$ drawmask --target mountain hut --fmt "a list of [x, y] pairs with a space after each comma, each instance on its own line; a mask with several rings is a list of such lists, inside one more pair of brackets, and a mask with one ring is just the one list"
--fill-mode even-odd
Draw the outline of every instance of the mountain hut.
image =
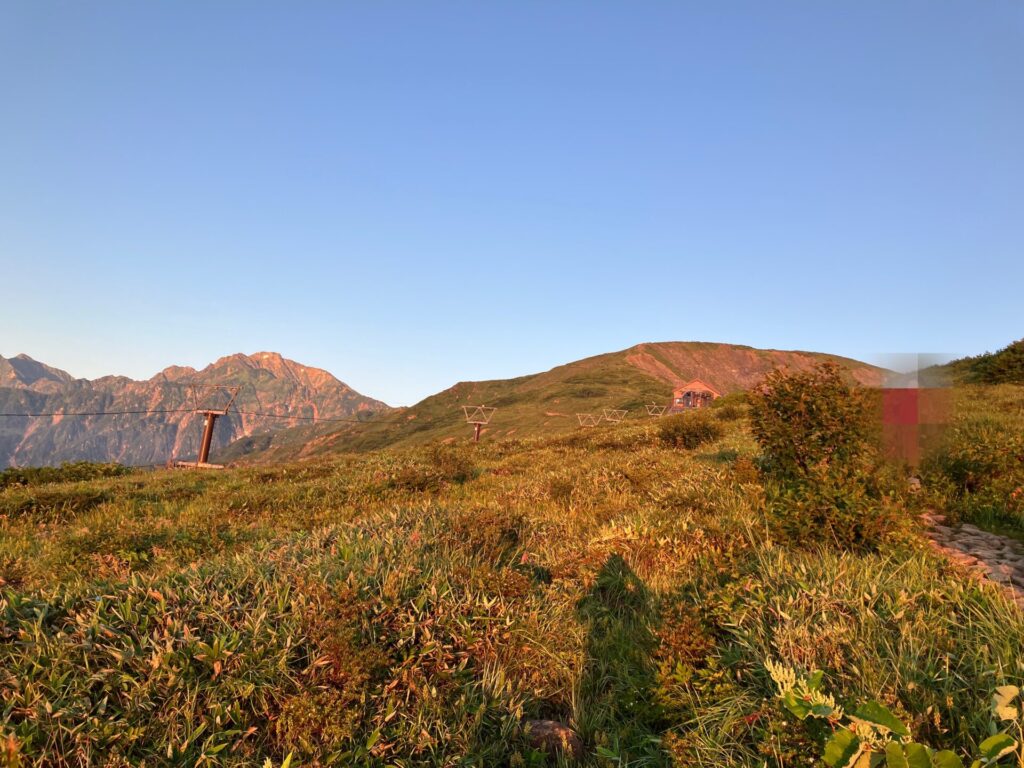
[[696, 379], [674, 389], [672, 403], [669, 410], [672, 414], [692, 409], [708, 407], [714, 399], [719, 398], [722, 394], [700, 380]]

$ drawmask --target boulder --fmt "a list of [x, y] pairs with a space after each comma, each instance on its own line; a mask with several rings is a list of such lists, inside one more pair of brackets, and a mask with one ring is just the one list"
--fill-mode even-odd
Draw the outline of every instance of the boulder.
[[577, 760], [582, 759], [584, 752], [584, 747], [581, 739], [573, 729], [562, 723], [552, 720], [525, 720], [524, 724], [524, 736], [531, 747], [544, 751], [551, 756], [555, 756], [560, 752]]

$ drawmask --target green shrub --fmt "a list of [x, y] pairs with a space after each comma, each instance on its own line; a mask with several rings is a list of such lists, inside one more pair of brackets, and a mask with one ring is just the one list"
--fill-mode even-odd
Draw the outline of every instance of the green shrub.
[[723, 437], [724, 429], [711, 414], [705, 411], [698, 410], [693, 412], [676, 415], [663, 419], [659, 429], [659, 437], [666, 444], [677, 448], [694, 449], [704, 444], [713, 442]]
[[866, 477], [853, 473], [844, 475], [833, 472], [818, 471], [807, 482], [795, 483], [769, 482], [767, 487], [773, 522], [777, 532], [793, 543], [812, 546], [823, 544], [845, 549], [873, 550], [886, 536], [897, 531], [906, 518], [905, 513], [894, 499], [881, 492], [875, 483], [869, 481], [871, 468], [865, 468]]
[[824, 363], [807, 372], [772, 371], [751, 395], [751, 425], [762, 452], [761, 463], [768, 480], [768, 499], [773, 522], [786, 539], [803, 545], [829, 544], [845, 549], [871, 550], [899, 527], [905, 516], [899, 507], [895, 490], [897, 479], [880, 461], [871, 396], [867, 390], [847, 384], [836, 364]]
[[752, 431], [761, 449], [764, 466], [769, 473], [784, 481], [801, 481], [820, 474], [821, 469], [842, 468], [865, 454], [872, 446], [873, 424], [871, 403], [867, 390], [846, 383], [838, 366], [832, 363], [824, 363], [807, 372], [772, 371], [750, 395]]

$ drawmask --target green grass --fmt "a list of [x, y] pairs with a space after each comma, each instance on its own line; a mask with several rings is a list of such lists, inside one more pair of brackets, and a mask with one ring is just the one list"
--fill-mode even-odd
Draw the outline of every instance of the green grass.
[[1003, 384], [996, 386], [975, 385], [955, 388], [952, 392], [950, 420], [924, 464], [924, 477], [938, 504], [960, 519], [994, 531], [1019, 537], [1024, 536], [1024, 385]]
[[25, 765], [259, 765], [293, 755], [293, 765], [468, 766], [557, 764], [527, 746], [520, 725], [524, 718], [553, 718], [572, 725], [583, 738], [589, 766], [806, 766], [820, 753], [821, 736], [780, 710], [763, 661], [825, 670], [829, 689], [849, 699], [878, 698], [910, 722], [916, 737], [966, 753], [987, 735], [988, 696], [997, 684], [1024, 681], [1024, 617], [997, 588], [973, 582], [908, 537], [894, 538], [869, 555], [793, 547], [775, 538], [764, 491], [750, 463], [755, 448], [743, 419], [723, 419], [724, 437], [691, 451], [667, 447], [654, 422], [563, 432], [550, 437], [418, 446], [209, 473], [164, 471], [0, 490], [0, 742]]
[[80, 462], [66, 462], [56, 467], [11, 467], [0, 471], [0, 489], [16, 486], [23, 487], [117, 476], [126, 474], [131, 470], [117, 463], [98, 463], [82, 461]]

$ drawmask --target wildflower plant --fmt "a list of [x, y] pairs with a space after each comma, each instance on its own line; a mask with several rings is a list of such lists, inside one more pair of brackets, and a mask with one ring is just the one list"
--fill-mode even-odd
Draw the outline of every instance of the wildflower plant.
[[[784, 707], [800, 720], [816, 719], [824, 721], [833, 729], [823, 748], [822, 762], [831, 768], [966, 768], [962, 757], [950, 750], [937, 750], [913, 740], [910, 729], [885, 706], [873, 700], [862, 703], [848, 714], [831, 695], [822, 691], [823, 672], [819, 670], [807, 675], [798, 674], [794, 669], [768, 659], [764, 665], [778, 688], [777, 694]], [[1007, 685], [997, 688], [992, 698], [990, 736], [978, 745], [978, 756], [971, 762], [971, 768], [1012, 764], [1005, 759], [1012, 757], [1015, 765], [1024, 767], [1024, 726], [1018, 705], [1020, 691], [1016, 686]]]

